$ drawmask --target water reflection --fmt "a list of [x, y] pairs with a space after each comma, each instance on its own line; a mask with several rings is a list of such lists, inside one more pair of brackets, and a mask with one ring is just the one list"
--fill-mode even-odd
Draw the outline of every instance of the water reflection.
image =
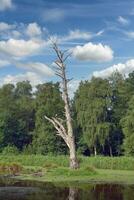
[[57, 186], [50, 184], [35, 182], [22, 182], [11, 180], [12, 179], [6, 180], [5, 179], [0, 181], [0, 200], [134, 200], [134, 186], [123, 185], [107, 184], [77, 184], [77, 187], [63, 187]]
[[69, 194], [68, 199], [71, 200], [76, 200], [78, 197], [78, 193], [79, 193], [77, 188], [71, 188], [70, 186], [69, 190]]

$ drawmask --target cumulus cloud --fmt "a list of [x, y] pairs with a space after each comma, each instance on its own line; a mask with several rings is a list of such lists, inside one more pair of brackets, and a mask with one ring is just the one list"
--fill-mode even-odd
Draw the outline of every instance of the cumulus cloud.
[[10, 64], [11, 63], [5, 60], [0, 59], [0, 68], [4, 67]]
[[73, 48], [72, 52], [74, 57], [79, 60], [84, 61], [91, 61], [104, 62], [109, 61], [113, 59], [113, 53], [112, 49], [109, 46], [105, 45], [100, 44], [102, 43], [96, 44], [94, 44], [90, 42], [91, 43], [88, 43], [82, 46], [77, 46], [74, 48]]
[[18, 30], [19, 28], [20, 27], [16, 24], [9, 24], [4, 22], [0, 22], [0, 35], [2, 41], [2, 39], [6, 39], [6, 40], [10, 38], [18, 38], [22, 35], [21, 32], [23, 32]]
[[121, 16], [119, 16], [117, 20], [120, 24], [125, 25], [127, 25], [131, 22], [129, 20]]
[[40, 36], [42, 32], [40, 27], [37, 23], [33, 22], [35, 23], [31, 23], [27, 26], [26, 33], [28, 36], [33, 37]]
[[14, 65], [15, 63], [16, 67], [23, 68], [23, 69], [31, 71], [41, 76], [43, 76], [50, 77], [54, 75], [54, 72], [51, 68], [44, 64], [39, 62], [35, 62], [23, 63], [19, 63], [15, 62]]
[[128, 31], [124, 32], [126, 36], [130, 39], [134, 39], [134, 31]]
[[26, 80], [30, 81], [32, 86], [34, 87], [39, 84], [43, 83], [44, 79], [47, 79], [48, 77], [52, 77], [54, 74], [53, 70], [46, 65], [42, 63], [22, 63], [14, 61], [14, 62], [9, 63], [5, 61], [4, 60], [2, 64], [2, 62], [0, 59], [0, 67], [2, 67], [4, 65], [12, 64], [16, 66], [18, 68], [20, 68], [26, 71], [25, 73], [20, 73], [16, 75], [10, 75], [10, 74], [2, 78], [0, 78], [0, 85], [6, 84], [9, 83], [16, 84], [17, 82], [26, 81]]
[[0, 11], [3, 11], [7, 9], [11, 9], [13, 6], [12, 0], [0, 0]]
[[11, 30], [12, 29], [16, 27], [16, 25], [11, 24], [13, 25], [11, 25], [7, 23], [3, 22], [0, 22], [0, 32], [3, 31]]
[[12, 84], [16, 84], [18, 82], [25, 81], [29, 81], [34, 88], [35, 86], [42, 83], [42, 81], [40, 77], [40, 76], [33, 72], [27, 72], [23, 74], [12, 75], [8, 75], [1, 79], [0, 78], [1, 85], [10, 83]]
[[10, 38], [14, 39], [21, 38], [19, 39], [34, 38], [40, 38], [44, 35], [42, 34], [47, 32], [48, 31], [44, 28], [46, 27], [40, 27], [38, 23], [35, 22], [27, 24], [21, 23], [17, 23], [9, 24], [4, 22], [0, 22], [0, 35], [2, 39], [12, 39]]
[[93, 76], [98, 77], [106, 78], [110, 76], [113, 72], [117, 71], [122, 74], [127, 76], [127, 75], [133, 71], [134, 71], [134, 59], [130, 59], [132, 60], [129, 60], [125, 63], [120, 63], [112, 66], [100, 71], [97, 71], [93, 72]]
[[96, 33], [88, 32], [90, 31], [85, 31], [77, 29], [75, 30], [70, 30], [68, 34], [63, 36], [55, 36], [57, 35], [51, 36], [52, 40], [57, 41], [60, 43], [62, 43], [74, 40], [89, 40], [95, 37], [101, 36], [104, 32], [104, 30], [100, 30], [100, 31]]
[[22, 40], [10, 39], [6, 41], [0, 41], [0, 53], [1, 53], [11, 56], [20, 58], [18, 57], [22, 57], [27, 56], [33, 55], [33, 54], [38, 52], [41, 48], [42, 47], [42, 43], [31, 40], [26, 40], [28, 41], [21, 39]]
[[78, 39], [82, 39], [87, 40], [92, 38], [92, 33], [84, 31], [82, 31], [78, 29], [76, 30], [71, 30], [68, 35], [62, 38], [63, 41], [71, 40]]
[[73, 98], [74, 94], [78, 88], [80, 83], [80, 80], [73, 80], [68, 83], [69, 93], [69, 97], [72, 98]]

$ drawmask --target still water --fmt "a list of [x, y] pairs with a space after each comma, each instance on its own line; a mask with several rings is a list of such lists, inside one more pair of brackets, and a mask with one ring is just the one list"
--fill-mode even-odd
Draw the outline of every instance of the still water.
[[32, 182], [22, 182], [17, 181], [5, 180], [1, 179], [3, 180], [0, 180], [0, 200], [134, 200], [134, 185], [125, 185], [103, 184], [77, 184], [77, 186], [69, 187], [71, 186], [58, 186], [51, 184]]

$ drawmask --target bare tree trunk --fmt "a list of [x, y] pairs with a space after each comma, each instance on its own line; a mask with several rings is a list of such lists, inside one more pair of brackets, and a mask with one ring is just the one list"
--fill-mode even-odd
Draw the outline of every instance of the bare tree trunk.
[[67, 84], [67, 80], [65, 71], [65, 67], [63, 65], [63, 98], [65, 105], [65, 111], [66, 121], [67, 129], [67, 133], [69, 137], [69, 142], [70, 158], [70, 168], [74, 169], [78, 168], [78, 162], [76, 157], [76, 153], [75, 142], [73, 130], [72, 123], [72, 121], [70, 107], [68, 92]]
[[111, 157], [113, 157], [112, 148], [113, 147], [109, 146], [110, 154]]
[[78, 164], [77, 158], [76, 155], [75, 143], [74, 138], [71, 138], [70, 143], [70, 149], [69, 147], [70, 155], [70, 168], [75, 169], [77, 169], [79, 167]]
[[95, 158], [97, 155], [97, 150], [95, 145], [94, 147], [94, 152]]
[[68, 90], [67, 83], [68, 85], [68, 80], [66, 77], [66, 66], [65, 62], [69, 55], [65, 56], [65, 52], [62, 52], [58, 49], [57, 44], [53, 43], [53, 48], [59, 60], [55, 61], [56, 67], [56, 75], [60, 77], [62, 80], [62, 93], [64, 104], [65, 113], [66, 123], [66, 129], [64, 126], [61, 119], [57, 118], [54, 118], [54, 117], [51, 119], [46, 116], [45, 118], [51, 122], [53, 124], [57, 131], [59, 136], [61, 136], [67, 145], [69, 149], [70, 155], [70, 168], [75, 169], [79, 168], [78, 167], [78, 163], [77, 159], [76, 154], [75, 140], [73, 131], [71, 114], [69, 98], [68, 94]]
[[69, 188], [69, 193], [68, 200], [76, 200], [78, 197], [78, 189], [74, 188]]

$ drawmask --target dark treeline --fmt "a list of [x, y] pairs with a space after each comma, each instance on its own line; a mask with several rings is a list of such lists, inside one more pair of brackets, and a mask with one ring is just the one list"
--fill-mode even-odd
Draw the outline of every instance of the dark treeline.
[[[116, 71], [112, 76], [107, 79], [97, 78], [93, 77], [90, 81], [81, 82], [79, 87], [74, 96], [73, 100], [71, 101], [72, 115], [78, 153], [86, 155], [98, 155], [98, 154], [111, 156], [128, 155], [134, 155], [134, 72], [129, 74], [129, 75], [126, 79]], [[0, 89], [0, 152], [10, 149], [26, 153], [53, 154], [67, 154], [67, 150], [66, 146], [60, 137], [56, 135], [55, 129], [45, 118], [45, 114], [49, 117], [56, 116], [64, 118], [64, 105], [59, 87], [59, 83], [46, 83], [38, 85], [34, 93], [33, 93], [31, 84], [27, 81], [20, 82], [15, 86], [12, 84], [3, 85]]]

